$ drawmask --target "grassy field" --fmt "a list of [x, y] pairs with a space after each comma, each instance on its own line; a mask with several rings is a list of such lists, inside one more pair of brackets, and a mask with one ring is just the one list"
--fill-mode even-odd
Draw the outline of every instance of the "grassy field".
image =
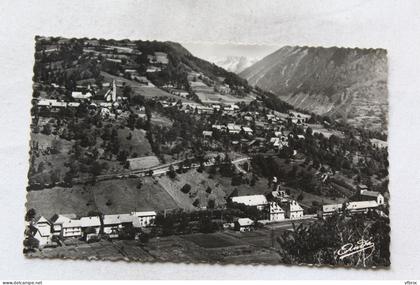
[[308, 124], [308, 128], [309, 126], [313, 131], [313, 133], [319, 133], [324, 135], [324, 137], [328, 138], [332, 135], [334, 135], [340, 138], [344, 138], [344, 134], [342, 132], [335, 130], [329, 130], [323, 127], [322, 125], [318, 124]]
[[[310, 207], [313, 202], [324, 204], [331, 203], [329, 204], [343, 202], [345, 198], [351, 196], [349, 189], [341, 189], [344, 188], [336, 184], [323, 184], [320, 180], [315, 171], [312, 167], [308, 167], [307, 165], [303, 165], [303, 161], [297, 161], [299, 160], [291, 161], [288, 165], [285, 159], [275, 158], [276, 163], [278, 168], [283, 169], [284, 173], [289, 173], [292, 169], [295, 164], [298, 167], [296, 172], [298, 177], [304, 174], [309, 174], [316, 178], [313, 180], [316, 185], [322, 185], [325, 190], [320, 192], [322, 194], [310, 193], [301, 189], [297, 189], [290, 187], [281, 187], [285, 190], [289, 190], [292, 198], [296, 199], [301, 194], [303, 194], [303, 200], [298, 202], [305, 206]], [[332, 186], [339, 197], [334, 199], [327, 191]], [[337, 178], [340, 179], [340, 177]]]
[[[180, 236], [172, 236], [152, 238], [147, 244], [141, 244], [137, 241], [131, 240], [107, 241], [103, 240], [99, 242], [88, 244], [76, 241], [71, 245], [66, 245], [62, 247], [52, 248], [48, 248], [28, 254], [30, 257], [65, 258], [92, 259], [124, 260], [148, 262], [156, 261], [161, 262], [171, 262], [194, 263], [198, 262], [213, 263], [217, 262], [226, 263], [246, 264], [253, 263], [280, 264], [282, 259], [277, 250], [278, 245], [274, 244], [274, 248], [270, 247], [271, 241], [271, 232], [266, 229], [255, 232], [248, 233], [226, 232], [221, 232], [210, 234], [195, 234]], [[278, 230], [274, 234], [279, 234]], [[259, 240], [254, 238], [258, 236]]]
[[89, 211], [99, 211], [105, 214], [109, 214], [128, 213], [132, 211], [139, 211], [173, 209], [177, 206], [169, 194], [158, 184], [153, 183], [152, 178], [144, 178], [142, 189], [137, 189], [139, 179], [111, 180], [98, 182], [94, 185], [76, 185], [72, 188], [68, 188], [54, 187], [54, 188], [28, 192], [27, 208], [34, 208], [38, 215], [43, 215], [49, 218], [56, 213], [74, 213], [80, 216], [87, 215]]
[[230, 95], [224, 94], [226, 95], [222, 95], [218, 93], [212, 92], [196, 92], [197, 95], [204, 104], [218, 104], [222, 103], [227, 104], [232, 104], [240, 102], [244, 102], [248, 103], [256, 99], [254, 97], [250, 95], [242, 98]]
[[[172, 179], [167, 176], [164, 176], [156, 178], [158, 182], [169, 194], [176, 202], [178, 206], [186, 210], [192, 210], [197, 209], [192, 204], [197, 198], [199, 201], [199, 207], [203, 206], [207, 206], [208, 200], [212, 199], [216, 201], [216, 206], [220, 206], [225, 204], [225, 197], [226, 195], [223, 188], [219, 185], [217, 185], [217, 181], [208, 178], [208, 174], [200, 173], [195, 170], [191, 170], [186, 173], [181, 174], [177, 174], [176, 178]], [[191, 187], [190, 193], [184, 193], [180, 190], [187, 182]], [[212, 190], [210, 194], [205, 191], [209, 186]]]
[[202, 234], [198, 233], [200, 234], [193, 234], [184, 236], [184, 239], [188, 240], [193, 242], [199, 246], [205, 248], [215, 248], [228, 247], [236, 245], [238, 245], [238, 242], [232, 238], [222, 234], [223, 233], [206, 234]]
[[[205, 172], [200, 173], [194, 169], [182, 174], [177, 174], [176, 178], [172, 179], [167, 176], [164, 176], [156, 178], [158, 182], [170, 195], [176, 202], [178, 206], [186, 210], [193, 210], [197, 208], [191, 204], [197, 199], [200, 201], [198, 207], [206, 207], [209, 200], [214, 200], [217, 207], [226, 205], [226, 198], [237, 188], [239, 195], [243, 195], [264, 194], [271, 189], [268, 188], [268, 181], [262, 177], [253, 187], [247, 184], [236, 186], [231, 186], [231, 178], [221, 176], [217, 174], [212, 177], [214, 178], [209, 178], [209, 174]], [[183, 193], [180, 189], [187, 183], [192, 187], [188, 194]], [[211, 193], [206, 192], [209, 186], [211, 189]]]
[[[128, 127], [123, 129], [118, 129], [118, 140], [120, 144], [120, 150], [127, 150], [130, 154], [130, 158], [133, 154], [137, 154], [137, 156], [148, 156], [153, 154], [150, 144], [146, 137], [146, 131], [142, 129], [138, 129], [130, 130]], [[130, 132], [132, 136], [131, 139], [128, 139]]]
[[162, 115], [156, 112], [152, 112], [151, 123], [155, 125], [158, 125], [164, 127], [171, 127], [173, 123], [169, 118]]
[[[39, 133], [35, 134], [31, 132], [31, 139], [32, 143], [37, 143], [39, 150], [35, 156], [34, 165], [35, 172], [31, 177], [31, 181], [47, 184], [51, 183], [51, 177], [55, 176], [58, 181], [62, 181], [65, 174], [69, 169], [65, 163], [70, 161], [70, 157], [69, 152], [76, 141], [68, 141], [56, 135], [46, 135]], [[153, 154], [150, 144], [146, 137], [146, 132], [141, 129], [137, 129], [131, 130], [127, 128], [121, 129], [117, 128], [118, 140], [120, 144], [120, 151], [124, 150], [129, 153], [128, 158], [136, 157], [149, 156]], [[108, 169], [102, 172], [104, 174], [117, 173], [124, 170], [123, 165], [114, 159], [110, 160], [101, 156], [100, 162], [106, 162]], [[96, 137], [96, 147], [101, 154], [103, 141], [101, 137]], [[80, 177], [88, 175], [88, 173], [81, 172]], [[48, 150], [52, 148], [56, 150], [53, 154]], [[131, 134], [131, 138], [129, 140], [129, 134]], [[39, 167], [42, 162], [42, 168]]]
[[129, 166], [130, 170], [135, 170], [148, 168], [156, 166], [160, 164], [160, 163], [159, 159], [155, 156], [143, 156], [145, 157], [140, 157], [129, 159]]
[[[34, 169], [36, 172], [31, 178], [33, 181], [45, 183], [51, 183], [51, 175], [53, 174], [59, 178], [62, 178], [67, 171], [67, 169], [64, 164], [68, 161], [68, 153], [71, 149], [74, 141], [70, 141], [64, 140], [59, 137], [55, 135], [46, 135], [39, 133], [35, 134], [31, 132], [31, 143], [38, 143], [39, 150], [35, 156], [34, 165]], [[57, 153], [51, 153], [47, 150], [50, 148], [54, 148]], [[40, 164], [43, 166], [40, 169]]]

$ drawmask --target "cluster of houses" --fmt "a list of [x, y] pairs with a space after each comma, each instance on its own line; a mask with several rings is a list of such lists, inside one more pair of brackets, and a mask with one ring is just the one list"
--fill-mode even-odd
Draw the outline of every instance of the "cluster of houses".
[[131, 227], [138, 230], [153, 226], [156, 216], [156, 211], [146, 211], [142, 212], [132, 212], [128, 214], [120, 214], [82, 217], [77, 218], [75, 214], [63, 214], [55, 215], [49, 220], [42, 216], [30, 224], [33, 231], [32, 235], [39, 241], [39, 246], [51, 245], [55, 242], [53, 237], [57, 237], [61, 240], [69, 238], [82, 238], [86, 241], [90, 241], [96, 239], [102, 234], [107, 235], [109, 238], [114, 239], [119, 237], [122, 229], [125, 227]]
[[319, 211], [318, 216], [322, 218], [329, 216], [335, 213], [340, 213], [345, 209], [351, 212], [362, 212], [366, 213], [367, 211], [376, 209], [380, 206], [385, 204], [385, 200], [383, 195], [376, 191], [369, 191], [365, 185], [360, 185], [359, 187], [360, 191], [360, 195], [361, 201], [352, 201], [340, 204], [333, 204], [323, 205]]
[[[277, 189], [271, 193], [274, 201], [270, 201], [263, 195], [249, 195], [232, 197], [231, 200], [234, 203], [243, 204], [247, 206], [256, 207], [261, 212], [263, 219], [259, 221], [264, 223], [277, 222], [287, 220], [299, 219], [304, 218], [303, 208], [299, 204], [299, 203], [292, 199], [277, 185]], [[253, 229], [255, 225], [254, 221], [248, 218], [240, 218], [235, 221], [234, 228], [239, 231], [249, 231]]]
[[[249, 206], [256, 207], [263, 215], [264, 218], [258, 222], [266, 223], [305, 218], [303, 210], [299, 203], [292, 199], [277, 185], [277, 189], [271, 193], [274, 201], [268, 201], [265, 195], [252, 195], [232, 197], [231, 202], [242, 204]], [[324, 218], [335, 213], [340, 213], [345, 209], [350, 212], [354, 213], [361, 212], [365, 213], [371, 210], [377, 209], [380, 206], [385, 204], [384, 196], [380, 193], [375, 191], [369, 191], [365, 185], [360, 185], [360, 195], [361, 201], [351, 201], [340, 204], [330, 204], [321, 206], [317, 214], [318, 218]], [[255, 226], [255, 222], [249, 218], [240, 218], [235, 221], [234, 226], [235, 230], [243, 232], [244, 231], [251, 231]]]
[[100, 109], [100, 114], [104, 117], [115, 117], [115, 113], [119, 114], [122, 113], [122, 108], [121, 110], [122, 103], [128, 99], [125, 97], [117, 96], [117, 85], [115, 80], [114, 80], [107, 91], [101, 96], [103, 98], [94, 97], [94, 90], [90, 85], [82, 91], [72, 91], [71, 96], [73, 101], [60, 101], [56, 99], [50, 99], [40, 98], [35, 104], [42, 110], [46, 110], [53, 113], [58, 112], [62, 109], [71, 108], [78, 108], [82, 102], [87, 104], [88, 108], [93, 109]]
[[[174, 107], [177, 106], [182, 112], [187, 113], [208, 114], [212, 114], [216, 111], [222, 110], [223, 113], [227, 113], [231, 114], [240, 110], [239, 106], [235, 104], [208, 104], [204, 105], [199, 103], [193, 102], [182, 102], [180, 103], [175, 101], [169, 102], [166, 100], [161, 100], [157, 102], [164, 108]], [[166, 90], [172, 94], [185, 98], [189, 93], [185, 91], [177, 89], [172, 89], [168, 87]]]

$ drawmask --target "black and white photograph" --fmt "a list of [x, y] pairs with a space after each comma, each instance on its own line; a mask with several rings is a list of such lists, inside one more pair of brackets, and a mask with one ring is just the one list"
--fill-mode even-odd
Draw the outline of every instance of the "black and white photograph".
[[390, 243], [387, 128], [388, 104], [386, 50], [331, 47], [195, 44], [163, 41], [124, 40], [36, 36], [30, 133], [30, 149], [24, 253], [30, 257], [193, 263], [323, 265], [371, 268], [390, 266]]
[[0, 206], [0, 279], [3, 285], [42, 285], [68, 283], [143, 283], [204, 283], [225, 282], [241, 284], [277, 280], [285, 284], [388, 284], [418, 285], [420, 278], [420, 195], [419, 70], [420, 54], [420, 2], [415, 0], [119, 0], [5, 0], [0, 3], [0, 67], [2, 76], [0, 109]]

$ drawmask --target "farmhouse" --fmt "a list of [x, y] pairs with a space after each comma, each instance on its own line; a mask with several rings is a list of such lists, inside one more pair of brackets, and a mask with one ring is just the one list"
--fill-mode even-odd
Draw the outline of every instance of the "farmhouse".
[[234, 104], [230, 105], [224, 106], [223, 110], [226, 111], [232, 111], [239, 110], [239, 106], [235, 105], [237, 104]]
[[253, 135], [253, 130], [251, 128], [247, 127], [242, 127], [242, 130], [248, 135]]
[[51, 224], [47, 219], [42, 216], [41, 216], [33, 225], [36, 230], [34, 237], [35, 238], [39, 241], [39, 246], [44, 246], [51, 243]]
[[116, 214], [112, 215], [104, 215], [103, 220], [103, 231], [104, 233], [109, 235], [110, 238], [118, 238], [119, 236], [119, 230], [124, 226], [122, 225], [132, 224], [133, 218], [133, 216], [129, 214]]
[[331, 215], [335, 213], [340, 212], [342, 211], [343, 205], [341, 204], [331, 204], [327, 205], [323, 205], [319, 211], [318, 214], [319, 217], [323, 217]]
[[80, 106], [80, 103], [78, 102], [69, 102], [68, 105], [68, 107], [76, 108]]
[[101, 226], [101, 222], [98, 216], [91, 216], [89, 217], [84, 217], [80, 218], [80, 224], [83, 232], [87, 241], [96, 236], [100, 233]]
[[375, 191], [361, 190], [360, 193], [361, 196], [365, 196], [370, 198], [374, 198], [378, 205], [383, 205], [384, 203], [384, 196], [380, 193]]
[[258, 210], [264, 210], [268, 203], [268, 202], [265, 196], [263, 195], [248, 195], [246, 196], [242, 196], [232, 197], [232, 202], [242, 204], [244, 204], [248, 206], [253, 206], [257, 207]]
[[226, 126], [222, 125], [212, 125], [212, 129], [221, 130], [227, 129], [226, 128]]
[[63, 238], [66, 237], [81, 237], [82, 235], [82, 231], [81, 224], [79, 219], [66, 219], [62, 224], [62, 230], [61, 235]]
[[247, 218], [239, 218], [235, 223], [235, 230], [242, 232], [251, 231], [254, 227], [254, 223], [251, 219]]
[[61, 214], [59, 215], [54, 215], [52, 219], [51, 218], [52, 226], [52, 234], [56, 236], [59, 236], [64, 237], [63, 234], [63, 224], [68, 222], [68, 221], [72, 219], [76, 219], [76, 215], [74, 214]]
[[203, 136], [206, 137], [212, 137], [213, 133], [212, 131], [203, 131]]
[[373, 209], [378, 207], [378, 203], [375, 201], [357, 201], [353, 202], [349, 202], [345, 204], [346, 209], [347, 209], [353, 212], [366, 212], [370, 209]]
[[73, 91], [71, 95], [73, 99], [80, 100], [87, 100], [91, 98], [92, 96], [93, 95], [89, 92], [86, 92], [84, 95], [82, 92], [78, 91]]
[[58, 101], [54, 99], [40, 99], [37, 104], [38, 106], [43, 107], [63, 108], [67, 107], [67, 103], [65, 102]]
[[130, 215], [132, 215], [132, 222], [134, 227], [141, 228], [146, 227], [153, 226], [155, 222], [156, 216], [157, 215], [155, 211], [145, 211], [143, 212], [131, 212]]
[[232, 134], [236, 134], [240, 133], [241, 129], [241, 126], [239, 125], [232, 124], [228, 124], [227, 127], [229, 133]]

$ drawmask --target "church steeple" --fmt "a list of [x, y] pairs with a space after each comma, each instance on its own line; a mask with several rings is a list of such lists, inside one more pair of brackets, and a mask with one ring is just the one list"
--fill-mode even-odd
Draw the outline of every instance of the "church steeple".
[[117, 97], [116, 86], [115, 80], [113, 80], [112, 91], [112, 98], [111, 96], [112, 102], [116, 102], [117, 101]]

